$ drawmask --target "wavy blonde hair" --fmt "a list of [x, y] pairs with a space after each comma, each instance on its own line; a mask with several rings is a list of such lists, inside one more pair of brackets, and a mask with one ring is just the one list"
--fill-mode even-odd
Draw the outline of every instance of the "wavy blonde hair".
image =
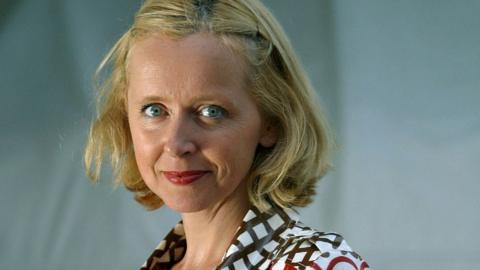
[[330, 133], [311, 85], [293, 50], [289, 41], [281, 27], [269, 11], [258, 0], [146, 0], [136, 14], [131, 28], [119, 39], [100, 64], [95, 77], [106, 70], [108, 77], [104, 80], [100, 80], [98, 100], [98, 116], [92, 123], [85, 151], [85, 161], [87, 174], [94, 182], [98, 181], [102, 164], [105, 159], [110, 159], [116, 184], [123, 183], [126, 188], [135, 193], [135, 199], [149, 210], [157, 209], [163, 204], [162, 200], [147, 187], [140, 174], [136, 164], [126, 111], [127, 83], [126, 67], [129, 51], [135, 41], [151, 34], [159, 33], [178, 38], [202, 31], [214, 34], [228, 47], [246, 58], [249, 68], [249, 73], [252, 85], [250, 90], [265, 118], [275, 125], [278, 135], [277, 143], [271, 148], [258, 148], [252, 167], [247, 177], [250, 202], [262, 210], [268, 209], [270, 202], [282, 207], [303, 207], [310, 203], [315, 192], [315, 184], [327, 171], [330, 166], [329, 157], [331, 146]]

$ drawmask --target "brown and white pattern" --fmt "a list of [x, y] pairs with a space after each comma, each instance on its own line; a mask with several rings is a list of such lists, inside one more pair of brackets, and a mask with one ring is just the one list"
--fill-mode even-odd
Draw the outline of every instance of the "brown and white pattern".
[[[277, 270], [304, 269], [327, 270], [367, 270], [369, 266], [357, 253], [353, 252], [340, 234], [319, 232], [307, 227], [298, 221], [298, 216], [293, 210], [274, 207], [268, 212], [261, 212], [253, 206], [247, 213], [233, 240], [224, 255], [221, 264], [215, 268], [219, 270], [230, 269], [260, 269]], [[183, 258], [187, 247], [182, 222], [176, 225], [159, 245], [141, 268], [141, 270], [160, 270], [169, 269]]]

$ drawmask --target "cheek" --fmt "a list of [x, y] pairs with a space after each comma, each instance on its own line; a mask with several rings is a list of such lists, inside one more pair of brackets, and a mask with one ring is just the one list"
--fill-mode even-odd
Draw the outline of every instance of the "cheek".
[[155, 161], [155, 157], [157, 153], [158, 147], [157, 148], [154, 142], [156, 141], [152, 139], [152, 134], [148, 134], [138, 129], [135, 129], [135, 127], [131, 127], [131, 133], [134, 150], [135, 157], [139, 171], [144, 178], [148, 178], [147, 176], [153, 168]]
[[228, 134], [224, 134], [221, 139], [214, 142], [214, 147], [218, 150], [216, 151], [217, 158], [223, 165], [224, 174], [230, 174], [226, 177], [231, 179], [231, 177], [243, 179], [247, 175], [253, 160], [256, 148], [258, 144], [258, 135], [254, 132], [248, 132], [248, 129], [243, 128], [235, 131]]

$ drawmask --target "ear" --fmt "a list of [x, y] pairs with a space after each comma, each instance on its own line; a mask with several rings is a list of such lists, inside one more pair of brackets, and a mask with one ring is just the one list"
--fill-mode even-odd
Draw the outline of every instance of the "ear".
[[266, 148], [272, 147], [276, 144], [278, 137], [278, 130], [276, 126], [271, 123], [271, 121], [265, 123], [262, 129], [262, 133], [259, 141], [260, 145]]

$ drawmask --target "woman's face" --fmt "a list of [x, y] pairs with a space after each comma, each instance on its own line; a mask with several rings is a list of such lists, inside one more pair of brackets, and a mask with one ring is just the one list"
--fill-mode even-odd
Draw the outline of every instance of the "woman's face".
[[258, 144], [268, 147], [273, 145], [275, 140], [270, 128], [263, 125], [260, 112], [248, 91], [243, 58], [222, 46], [217, 38], [208, 33], [196, 33], [176, 41], [160, 34], [151, 36], [136, 42], [130, 53], [128, 61], [128, 117], [134, 148], [137, 165], [146, 185], [170, 207], [178, 212], [193, 212], [214, 207], [229, 198], [244, 201], [248, 200], [244, 180], [248, 173]]

